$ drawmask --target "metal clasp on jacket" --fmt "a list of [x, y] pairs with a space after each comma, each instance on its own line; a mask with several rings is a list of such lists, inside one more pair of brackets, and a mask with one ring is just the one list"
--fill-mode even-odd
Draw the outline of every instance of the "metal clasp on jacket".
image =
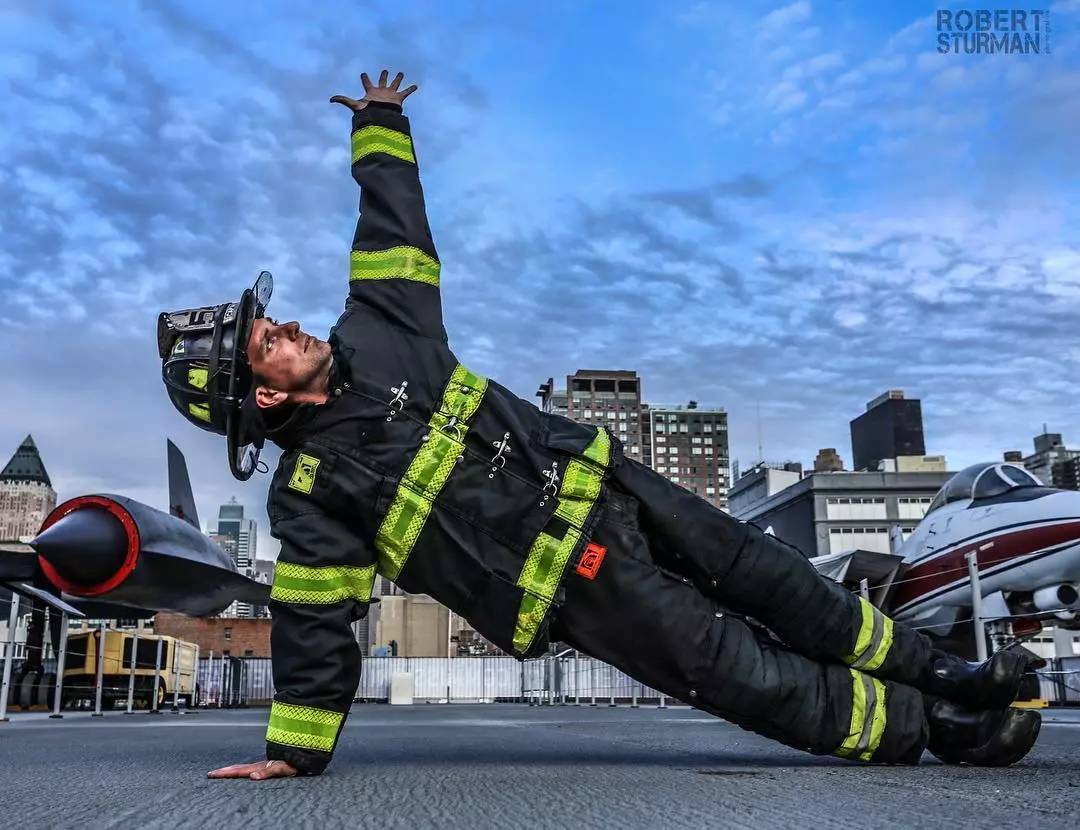
[[389, 405], [389, 412], [386, 421], [391, 421], [399, 413], [403, 410], [404, 406], [408, 399], [408, 395], [406, 391], [408, 384], [408, 380], [403, 380], [398, 387], [391, 387], [391, 392], [396, 393]]
[[496, 441], [492, 442], [493, 446], [497, 448], [497, 453], [489, 460], [492, 465], [491, 470], [488, 475], [489, 479], [493, 479], [496, 472], [506, 466], [506, 459], [503, 455], [512, 451], [509, 445], [508, 440], [510, 436], [510, 432], [505, 432], [501, 441]]
[[558, 483], [560, 478], [557, 472], [558, 462], [553, 460], [551, 469], [541, 471], [542, 476], [548, 480], [544, 486], [543, 491], [543, 496], [540, 503], [540, 507], [546, 505], [547, 499], [558, 492]]
[[449, 436], [451, 435], [462, 447], [462, 451], [457, 458], [457, 462], [462, 462], [464, 459], [464, 439], [463, 430], [468, 427], [461, 423], [456, 415], [451, 415], [446, 423], [439, 427], [439, 431]]

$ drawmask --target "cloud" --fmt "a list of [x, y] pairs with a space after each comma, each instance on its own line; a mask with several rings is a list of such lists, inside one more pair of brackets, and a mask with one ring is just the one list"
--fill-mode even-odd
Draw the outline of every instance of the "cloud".
[[[357, 193], [347, 171], [347, 114], [326, 104], [329, 93], [351, 90], [361, 69], [404, 65], [423, 87], [409, 103], [433, 230], [441, 254], [446, 325], [461, 361], [529, 398], [539, 381], [589, 365], [637, 368], [650, 401], [694, 399], [730, 410], [733, 458], [755, 456], [758, 404], [768, 454], [810, 460], [819, 446], [847, 447], [847, 421], [885, 387], [924, 397], [929, 451], [946, 453], [955, 467], [1025, 443], [1044, 421], [1067, 433], [1076, 411], [1063, 378], [1077, 373], [1076, 158], [1069, 143], [1080, 122], [1076, 52], [1065, 36], [1053, 61], [938, 61], [924, 17], [861, 40], [834, 36], [840, 16], [806, 2], [716, 16], [712, 5], [640, 21], [656, 42], [690, 43], [677, 54], [629, 39], [596, 45], [588, 27], [506, 17], [469, 21], [387, 7], [342, 23], [329, 13], [281, 6], [254, 20], [225, 4], [202, 9], [147, 3], [121, 11], [58, 4], [3, 18], [0, 75], [7, 129], [0, 133], [0, 363], [11, 399], [0, 411], [0, 453], [33, 431], [63, 498], [94, 490], [121, 491], [161, 506], [165, 500], [164, 437], [171, 434], [187, 453], [204, 521], [234, 493], [264, 522], [265, 478], [244, 486], [227, 477], [220, 438], [188, 428], [162, 394], [152, 332], [156, 312], [233, 298], [265, 267], [277, 277], [274, 313], [325, 332], [340, 310]], [[661, 83], [641, 93], [642, 77], [694, 78], [690, 97]], [[450, 41], [461, 44], [453, 66], [445, 58]], [[609, 96], [634, 106], [603, 109]]]

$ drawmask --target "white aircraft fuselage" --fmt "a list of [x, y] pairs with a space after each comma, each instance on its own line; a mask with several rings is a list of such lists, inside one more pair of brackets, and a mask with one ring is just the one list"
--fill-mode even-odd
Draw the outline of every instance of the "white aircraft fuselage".
[[[958, 473], [941, 490], [922, 521], [896, 551], [905, 560], [889, 604], [893, 618], [917, 625], [957, 619], [959, 610], [972, 608], [972, 592], [966, 555], [976, 553], [982, 597], [1001, 594], [1010, 614], [1054, 616], [1069, 623], [1080, 613], [1080, 492], [1046, 487], [1019, 466], [999, 463], [976, 465]], [[930, 633], [947, 634], [946, 629]]]

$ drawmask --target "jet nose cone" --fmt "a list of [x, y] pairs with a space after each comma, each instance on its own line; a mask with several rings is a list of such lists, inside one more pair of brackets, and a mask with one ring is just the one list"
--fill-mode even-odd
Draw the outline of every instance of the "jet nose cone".
[[42, 531], [29, 543], [63, 580], [76, 586], [94, 586], [108, 580], [124, 566], [128, 551], [128, 535], [122, 522], [108, 510], [97, 506], [86, 506], [72, 510]]

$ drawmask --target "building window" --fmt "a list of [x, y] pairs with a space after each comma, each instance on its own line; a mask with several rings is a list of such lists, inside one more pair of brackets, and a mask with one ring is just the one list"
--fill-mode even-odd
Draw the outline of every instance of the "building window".
[[702, 443], [702, 439], [696, 436], [691, 438], [691, 442], [694, 444], [700, 444]]
[[232, 634], [232, 627], [224, 627], [224, 640], [231, 640]]
[[662, 473], [666, 473], [667, 471], [667, 467], [665, 466], [657, 466], [655, 471]]
[[631, 453], [634, 454], [639, 454], [639, 449], [637, 445], [631, 447]]
[[703, 453], [703, 449], [699, 447], [693, 447], [692, 450], [692, 454], [697, 455], [702, 455]]
[[254, 653], [252, 649], [245, 649], [244, 652], [244, 656], [247, 657], [251, 657], [255, 654]]
[[672, 475], [671, 477], [670, 475], [670, 480], [675, 483], [679, 483], [679, 477], [676, 475]]

